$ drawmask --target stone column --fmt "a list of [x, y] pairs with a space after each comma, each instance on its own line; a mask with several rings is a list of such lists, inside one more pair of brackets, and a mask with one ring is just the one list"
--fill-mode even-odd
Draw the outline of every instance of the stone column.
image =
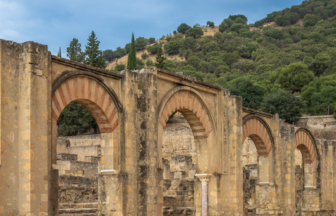
[[212, 175], [210, 174], [196, 174], [195, 176], [199, 178], [202, 184], [202, 216], [207, 216], [208, 210], [208, 199], [207, 201], [208, 195], [207, 197], [208, 186], [207, 188], [208, 182], [209, 180]]

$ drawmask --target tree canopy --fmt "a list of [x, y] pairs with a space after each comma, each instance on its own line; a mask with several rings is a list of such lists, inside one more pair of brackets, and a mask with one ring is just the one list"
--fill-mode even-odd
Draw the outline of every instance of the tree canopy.
[[279, 113], [279, 118], [284, 120], [289, 123], [296, 123], [302, 115], [302, 110], [305, 106], [305, 105], [304, 101], [297, 97], [287, 92], [283, 91], [279, 91], [271, 95], [266, 96], [260, 108], [261, 111], [273, 114]]
[[67, 56], [70, 60], [79, 62], [83, 62], [84, 60], [84, 54], [81, 49], [81, 45], [78, 40], [79, 39], [74, 38], [73, 39], [70, 43], [69, 47], [67, 49]]
[[92, 66], [101, 68], [105, 68], [105, 61], [103, 57], [102, 52], [99, 48], [100, 40], [99, 42], [94, 31], [92, 31], [92, 32], [88, 39], [88, 44], [87, 42], [85, 53], [86, 57], [85, 59], [85, 63]]

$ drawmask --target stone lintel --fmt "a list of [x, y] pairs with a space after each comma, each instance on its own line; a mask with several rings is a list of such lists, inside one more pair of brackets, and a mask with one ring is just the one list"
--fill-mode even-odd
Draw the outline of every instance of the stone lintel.
[[304, 189], [313, 190], [317, 188], [314, 186], [303, 186], [306, 188]]

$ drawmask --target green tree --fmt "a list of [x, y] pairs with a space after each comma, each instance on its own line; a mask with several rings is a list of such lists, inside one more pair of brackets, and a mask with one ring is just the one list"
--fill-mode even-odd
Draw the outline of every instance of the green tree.
[[331, 110], [335, 108], [333, 105], [336, 101], [335, 95], [336, 91], [336, 79], [335, 75], [331, 75], [329, 76], [321, 77], [318, 79], [316, 78], [311, 82], [307, 85], [303, 87], [301, 92], [301, 96], [303, 100], [307, 101], [308, 109], [310, 114], [317, 115], [325, 115], [329, 106]]
[[117, 47], [117, 48], [114, 52], [116, 58], [120, 58], [126, 55], [127, 54], [126, 50], [120, 47]]
[[192, 56], [188, 58], [187, 63], [188, 64], [195, 68], [196, 69], [200, 68], [199, 67], [199, 63], [201, 62], [201, 59], [195, 56]]
[[95, 66], [93, 67], [105, 68], [106, 64], [102, 54], [102, 52], [99, 48], [100, 41], [97, 40], [96, 34], [95, 34], [93, 30], [92, 32], [88, 39], [88, 44], [87, 42], [85, 54], [87, 56], [85, 60], [85, 63], [88, 65]]
[[148, 40], [148, 43], [151, 44], [156, 42], [156, 41], [154, 37], [150, 37]]
[[197, 40], [191, 37], [186, 37], [188, 38], [183, 39], [181, 43], [181, 48], [185, 50], [188, 49], [195, 50], [197, 46]]
[[61, 47], [59, 47], [59, 51], [57, 55], [58, 57], [62, 57], [61, 54]]
[[225, 66], [226, 65], [222, 65], [218, 66], [215, 70], [214, 73], [217, 77], [221, 77], [219, 76], [230, 73], [230, 71], [229, 67]]
[[131, 49], [128, 55], [127, 69], [130, 70], [135, 70], [136, 68], [136, 55], [135, 46], [134, 35], [132, 32], [131, 48]]
[[[67, 49], [67, 56], [70, 60], [79, 62], [83, 62], [84, 58], [84, 54], [81, 49], [81, 45], [78, 41], [78, 39], [74, 38], [73, 39], [70, 43], [69, 47]], [[113, 52], [112, 49], [111, 51]]]
[[186, 34], [186, 37], [190, 37], [197, 38], [204, 34], [202, 28], [198, 27], [195, 27], [188, 29], [185, 34]]
[[142, 50], [145, 48], [148, 43], [148, 40], [143, 37], [138, 37], [135, 41], [135, 47], [137, 51]]
[[327, 63], [322, 61], [321, 61], [316, 60], [312, 61], [308, 68], [309, 70], [313, 71], [314, 75], [318, 77], [319, 77], [325, 72], [328, 67]]
[[184, 23], [180, 24], [180, 25], [177, 29], [178, 32], [184, 34], [185, 34], [187, 30], [191, 28], [190, 26], [185, 23]]
[[264, 94], [264, 90], [261, 86], [254, 85], [252, 81], [246, 78], [239, 78], [237, 79], [230, 82], [232, 82], [230, 86], [228, 88], [230, 91], [231, 95], [237, 95], [242, 97], [243, 101], [243, 106], [257, 110], [259, 109], [260, 105], [263, 100]]
[[229, 29], [234, 23], [234, 22], [233, 20], [228, 18], [229, 19], [224, 19], [223, 21], [219, 26], [219, 31], [222, 32], [223, 32]]
[[237, 69], [242, 71], [246, 73], [251, 73], [255, 71], [256, 69], [256, 63], [250, 60], [243, 60], [232, 64], [231, 68], [233, 69]]
[[114, 57], [114, 53], [113, 50], [108, 49], [108, 50], [103, 51], [103, 56], [105, 60], [105, 61], [110, 62], [114, 59], [115, 55]]
[[82, 105], [76, 102], [70, 102], [64, 109], [61, 113], [57, 123], [59, 126], [58, 133], [63, 136], [72, 136], [85, 133], [86, 132], [93, 128], [97, 130], [98, 126], [94, 118], [89, 110], [88, 110]]
[[301, 114], [302, 110], [305, 106], [305, 105], [304, 101], [299, 98], [296, 97], [289, 93], [284, 91], [280, 91], [268, 96], [267, 95], [261, 105], [260, 109], [261, 111], [269, 113], [274, 114], [278, 113], [280, 119], [284, 119], [286, 122], [291, 123], [296, 123], [302, 115]]
[[174, 41], [171, 41], [167, 43], [167, 45], [166, 43], [164, 47], [168, 54], [169, 55], [174, 55], [179, 53], [179, 46], [180, 46], [178, 42]]
[[294, 62], [296, 63], [291, 63], [291, 64], [282, 68], [278, 73], [277, 81], [281, 86], [281, 87], [285, 89], [290, 90], [293, 92], [295, 91], [299, 91], [300, 92], [303, 86], [307, 85], [308, 83], [314, 79], [314, 75], [312, 72], [308, 71], [307, 65], [301, 62]]
[[155, 66], [158, 68], [165, 69], [166, 69], [165, 64], [165, 62], [164, 62], [166, 59], [163, 54], [163, 52], [161, 48], [162, 47], [160, 47], [157, 53]]

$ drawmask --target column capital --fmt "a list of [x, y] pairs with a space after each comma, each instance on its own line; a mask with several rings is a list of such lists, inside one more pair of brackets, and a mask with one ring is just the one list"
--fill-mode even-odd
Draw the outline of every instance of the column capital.
[[212, 175], [210, 174], [195, 174], [195, 176], [199, 178], [202, 183], [203, 184], [207, 184], [207, 183]]
[[116, 170], [112, 169], [110, 170], [100, 170], [100, 173], [104, 175], [117, 175], [119, 172]]

